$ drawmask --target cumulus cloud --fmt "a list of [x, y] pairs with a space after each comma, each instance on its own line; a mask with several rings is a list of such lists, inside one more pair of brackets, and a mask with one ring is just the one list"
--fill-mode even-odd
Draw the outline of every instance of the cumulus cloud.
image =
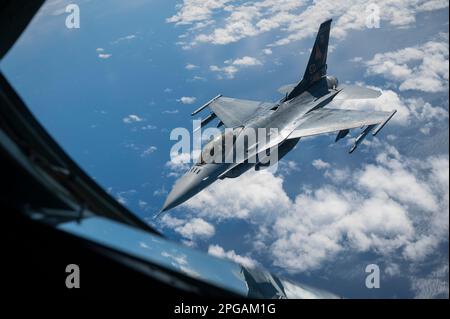
[[[289, 175], [293, 172], [300, 171], [300, 169], [298, 163], [294, 161], [290, 160], [288, 161], [281, 161], [276, 164], [278, 164], [277, 171], [278, 172], [282, 175], [286, 175], [285, 176]], [[275, 167], [272, 168], [275, 169]]]
[[127, 124], [129, 124], [133, 123], [140, 122], [144, 121], [144, 119], [135, 114], [131, 114], [123, 118], [123, 122]]
[[380, 88], [372, 87], [382, 91], [382, 95], [375, 99], [349, 100], [345, 100], [337, 102], [331, 102], [330, 107], [345, 109], [364, 110], [370, 110], [391, 112], [395, 109], [397, 112], [390, 122], [393, 123], [404, 126], [409, 124], [413, 121], [421, 122], [423, 125], [448, 118], [448, 111], [443, 108], [438, 106], [434, 106], [427, 102], [425, 102], [421, 99], [411, 98], [406, 99], [402, 97], [393, 90], [381, 90]]
[[249, 257], [238, 255], [234, 250], [226, 251], [220, 246], [218, 245], [210, 245], [208, 248], [208, 252], [209, 254], [220, 258], [227, 259], [228, 259], [248, 268], [255, 268], [258, 264], [256, 261]]
[[211, 65], [209, 69], [213, 72], [218, 72], [219, 74], [218, 78], [224, 78], [224, 77], [228, 79], [233, 79], [238, 70], [239, 69], [232, 65], [223, 67], [219, 67], [215, 65]]
[[[395, 148], [385, 145], [372, 164], [368, 164], [350, 174], [344, 173], [346, 178], [314, 189], [306, 188], [291, 200], [282, 187], [283, 179], [268, 172], [249, 172], [240, 177], [238, 182], [232, 179], [219, 180], [214, 187], [205, 190], [188, 201], [183, 206], [194, 211], [204, 219], [218, 221], [232, 218], [243, 219], [257, 226], [258, 230], [254, 237], [255, 248], [268, 254], [274, 264], [291, 272], [300, 272], [320, 268], [324, 262], [332, 260], [341, 253], [373, 252], [382, 256], [395, 256], [411, 262], [420, 262], [433, 253], [438, 245], [448, 239], [448, 205], [449, 200], [448, 183], [449, 161], [448, 156], [430, 157], [419, 161], [401, 156]], [[321, 162], [318, 166], [332, 173], [336, 169]]]
[[[315, 35], [317, 31], [318, 23], [331, 18], [335, 19], [332, 35], [337, 38], [344, 38], [350, 30], [361, 30], [367, 27], [367, 14], [360, 14], [368, 10], [368, 4], [366, 0], [339, 1], [321, 0], [310, 2], [299, 0], [266, 0], [258, 2], [250, 2], [238, 3], [228, 0], [184, 0], [182, 4], [176, 7], [177, 13], [165, 21], [179, 25], [191, 25], [187, 32], [191, 39], [187, 42], [179, 43], [186, 48], [203, 43], [223, 45], [235, 42], [245, 38], [252, 37], [271, 31], [278, 30], [282, 36], [272, 46], [283, 45]], [[448, 7], [448, 1], [442, 0], [429, 1], [423, 0], [406, 0], [402, 1], [388, 0], [382, 0], [376, 2], [380, 13], [381, 24], [389, 24], [395, 27], [406, 27], [412, 25], [415, 21], [416, 15], [421, 12], [436, 10]]]
[[193, 70], [198, 68], [198, 66], [190, 63], [189, 63], [184, 67], [188, 70]]
[[245, 56], [243, 58], [239, 58], [233, 61], [228, 60], [224, 62], [227, 64], [230, 64], [238, 66], [253, 66], [262, 65], [261, 61], [253, 57]]
[[[414, 163], [407, 159], [402, 159], [395, 149], [389, 148], [377, 157], [377, 164], [368, 165], [348, 177], [348, 183], [322, 187], [311, 192], [297, 195], [292, 210], [278, 218], [275, 224], [276, 239], [271, 248], [274, 253], [275, 263], [292, 271], [301, 271], [320, 267], [323, 261], [347, 250], [366, 251], [370, 250], [383, 255], [389, 255], [399, 250], [405, 259], [416, 261], [421, 260], [433, 252], [438, 243], [446, 240], [448, 229], [448, 181], [443, 182], [440, 187], [435, 187], [434, 174], [426, 170], [419, 172], [415, 171], [423, 164]], [[448, 158], [430, 158], [425, 161], [429, 167], [442, 168], [444, 175], [448, 170]], [[435, 229], [423, 234], [424, 222], [430, 226], [438, 220], [445, 225], [439, 230]], [[432, 219], [428, 223], [415, 214], [427, 216]]]
[[119, 43], [123, 41], [127, 41], [132, 40], [136, 38], [136, 35], [135, 34], [131, 34], [126, 36], [120, 37], [112, 42], [114, 44], [115, 44]]
[[117, 201], [124, 205], [128, 203], [137, 193], [137, 191], [133, 189], [131, 189], [129, 190], [117, 192], [116, 197]]
[[141, 129], [142, 130], [144, 131], [149, 130], [155, 130], [157, 127], [155, 125], [147, 124], [149, 125], [142, 126]]
[[206, 189], [189, 200], [184, 205], [202, 216], [222, 220], [232, 218], [246, 219], [251, 216], [256, 219], [255, 213], [258, 212], [259, 217], [266, 217], [275, 214], [280, 210], [287, 210], [290, 206], [290, 202], [288, 197], [282, 187], [283, 179], [276, 176], [265, 170], [257, 173], [244, 174], [243, 176], [239, 177], [239, 181], [232, 179], [219, 180], [215, 182], [215, 187]]
[[[201, 278], [201, 275], [190, 267], [187, 255], [180, 253], [172, 248], [171, 252], [163, 251], [161, 252], [161, 256], [162, 256], [170, 260], [171, 260], [171, 264], [176, 267], [181, 271], [192, 277]], [[142, 246], [140, 247], [146, 247], [144, 246], [140, 245]]]
[[102, 59], [107, 59], [111, 57], [112, 55], [113, 54], [106, 53], [104, 48], [98, 47], [100, 48], [96, 48], [96, 52], [97, 52], [99, 58]]
[[319, 170], [329, 168], [332, 166], [330, 164], [320, 159], [315, 159], [317, 160], [313, 160], [312, 164], [315, 168]]
[[222, 8], [228, 2], [233, 0], [210, 0], [206, 1], [202, 0], [185, 0], [182, 5], [177, 6], [178, 11], [177, 14], [165, 20], [170, 23], [183, 24], [192, 24], [192, 23], [210, 19], [214, 10]]
[[181, 226], [174, 228], [179, 233], [184, 237], [191, 240], [195, 237], [208, 238], [212, 237], [215, 233], [215, 229], [213, 225], [200, 218], [193, 218], [188, 222]]
[[263, 65], [261, 61], [253, 57], [248, 56], [244, 56], [244, 57], [233, 60], [228, 60], [224, 61], [225, 66], [220, 67], [215, 65], [210, 65], [210, 71], [219, 73], [219, 78], [233, 79], [236, 73], [242, 68], [249, 67], [258, 66]]
[[152, 154], [156, 151], [157, 151], [157, 147], [155, 146], [150, 146], [144, 150], [141, 155], [141, 157], [146, 157]]
[[176, 100], [179, 102], [183, 104], [192, 104], [196, 102], [196, 98], [194, 97], [182, 96], [184, 97], [182, 97]]
[[215, 227], [211, 224], [201, 218], [193, 218], [189, 220], [181, 219], [172, 217], [169, 215], [164, 215], [161, 220], [162, 225], [173, 229], [185, 238], [189, 240], [197, 239], [198, 238], [203, 239], [207, 239], [211, 237], [215, 234]]
[[100, 59], [107, 59], [111, 57], [113, 55], [111, 54], [103, 53], [99, 53], [98, 56]]
[[175, 109], [173, 110], [166, 110], [161, 113], [166, 114], [173, 115], [179, 113], [179, 110]]
[[171, 154], [171, 160], [167, 162], [166, 162], [165, 166], [171, 170], [170, 174], [169, 175], [171, 176], [178, 177], [189, 169], [190, 165], [191, 158], [192, 158], [190, 153], [175, 153]]
[[426, 92], [441, 92], [448, 91], [449, 71], [449, 59], [448, 34], [441, 36], [441, 41], [430, 41], [424, 44], [395, 51], [377, 54], [370, 60], [364, 63], [367, 65], [367, 73], [370, 75], [381, 75], [390, 80], [398, 82], [400, 91], [409, 90], [418, 90]]
[[449, 295], [449, 284], [448, 280], [449, 276], [449, 272], [448, 259], [447, 264], [438, 268], [429, 274], [423, 277], [416, 277], [411, 280], [412, 284], [412, 288], [415, 293], [415, 298], [420, 299], [429, 299], [444, 298], [448, 299]]
[[392, 112], [393, 110], [397, 110], [397, 112], [391, 121], [394, 123], [402, 125], [407, 125], [410, 119], [411, 113], [408, 107], [398, 94], [394, 91], [390, 90], [382, 90], [382, 95], [375, 99], [353, 100], [349, 100], [339, 101], [339, 103], [332, 102], [330, 105], [337, 108], [347, 109], [362, 110], [368, 110], [383, 111]]

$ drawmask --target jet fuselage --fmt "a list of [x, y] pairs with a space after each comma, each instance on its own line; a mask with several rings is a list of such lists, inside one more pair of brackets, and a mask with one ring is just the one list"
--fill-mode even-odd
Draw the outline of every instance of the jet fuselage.
[[[273, 147], [277, 147], [278, 156], [277, 160], [281, 159], [288, 152], [296, 145], [300, 139], [286, 140], [290, 133], [301, 123], [303, 115], [310, 111], [323, 107], [330, 102], [339, 91], [333, 89], [329, 90], [323, 87], [323, 81], [322, 83], [313, 86], [303, 93], [293, 99], [286, 101], [281, 100], [259, 114], [246, 123], [243, 129], [250, 128], [256, 129], [264, 128], [267, 133], [272, 129], [276, 129], [277, 135], [264, 139], [266, 143], [275, 143]], [[177, 206], [194, 196], [220, 178], [234, 178], [239, 176], [248, 170], [255, 167], [258, 171], [261, 166], [269, 166], [258, 163], [244, 162], [236, 166], [236, 162], [230, 163], [202, 163], [199, 161], [190, 168], [175, 184], [172, 190], [168, 196], [162, 208], [161, 213]], [[258, 147], [263, 149], [264, 145], [257, 141]], [[227, 173], [225, 177], [222, 174]]]

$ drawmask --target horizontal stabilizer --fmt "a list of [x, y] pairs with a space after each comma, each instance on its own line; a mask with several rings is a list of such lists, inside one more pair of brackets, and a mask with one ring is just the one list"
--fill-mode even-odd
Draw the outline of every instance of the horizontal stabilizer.
[[341, 92], [333, 99], [336, 100], [361, 99], [373, 99], [377, 98], [381, 95], [380, 91], [360, 86], [340, 85], [339, 85], [338, 89], [341, 89]]

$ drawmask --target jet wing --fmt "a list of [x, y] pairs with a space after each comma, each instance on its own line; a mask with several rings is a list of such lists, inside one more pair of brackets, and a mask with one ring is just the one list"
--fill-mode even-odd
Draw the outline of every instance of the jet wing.
[[193, 116], [208, 106], [213, 113], [214, 117], [218, 117], [221, 122], [227, 127], [235, 127], [244, 125], [246, 122], [260, 112], [266, 110], [274, 105], [274, 103], [247, 100], [225, 97], [219, 95], [192, 113]]
[[392, 112], [372, 111], [363, 111], [339, 109], [332, 109], [322, 108], [309, 112], [304, 116], [301, 124], [289, 135], [289, 139], [297, 138], [346, 130], [364, 126], [371, 126], [372, 128], [378, 124], [378, 126], [374, 132], [374, 135], [380, 131], [390, 118], [394, 115], [396, 111]]
[[[356, 85], [348, 85], [342, 84], [344, 85], [338, 85], [337, 89], [341, 92], [332, 100], [337, 101], [344, 100], [365, 99], [373, 99], [377, 98], [381, 95], [380, 91], [360, 86]], [[283, 95], [287, 94], [295, 88], [296, 84], [286, 84], [276, 90]]]

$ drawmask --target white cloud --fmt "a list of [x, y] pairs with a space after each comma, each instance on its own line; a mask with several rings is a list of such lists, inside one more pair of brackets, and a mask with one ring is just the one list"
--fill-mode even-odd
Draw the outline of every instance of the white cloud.
[[167, 162], [166, 162], [165, 166], [169, 168], [171, 171], [170, 175], [175, 177], [179, 176], [183, 173], [189, 169], [190, 165], [191, 158], [192, 158], [190, 153], [173, 153], [175, 154], [171, 154], [171, 160]]
[[139, 199], [138, 204], [141, 210], [142, 209], [146, 209], [148, 205], [148, 203], [146, 201], [140, 200]]
[[157, 149], [157, 147], [155, 146], [150, 146], [142, 152], [141, 157], [145, 157], [150, 155], [156, 151]]
[[165, 114], [169, 114], [171, 115], [179, 113], [179, 110], [175, 109], [176, 110], [166, 110], [161, 113]]
[[208, 188], [198, 194], [182, 205], [194, 211], [197, 211], [200, 216], [212, 218], [219, 220], [233, 218], [246, 219], [251, 216], [255, 218], [254, 214], [258, 211], [258, 216], [265, 218], [279, 211], [288, 209], [290, 205], [288, 196], [284, 191], [282, 187], [283, 181], [281, 177], [276, 177], [265, 170], [257, 173], [244, 174], [237, 179], [226, 179], [216, 181], [214, 187]]
[[[448, 156], [430, 157], [419, 161], [401, 156], [395, 148], [385, 144], [377, 157], [375, 164], [367, 164], [349, 174], [345, 174], [346, 179], [332, 180], [330, 184], [313, 189], [306, 188], [291, 201], [282, 187], [283, 179], [266, 171], [258, 172], [249, 172], [236, 179], [227, 179], [216, 182], [215, 187], [206, 189], [182, 205], [192, 210], [202, 218], [219, 222], [224, 219], [235, 218], [241, 219], [258, 226], [258, 231], [254, 236], [255, 249], [267, 253], [275, 265], [292, 272], [298, 272], [320, 268], [324, 262], [333, 260], [339, 254], [345, 252], [346, 254], [371, 251], [387, 258], [399, 258], [411, 262], [420, 262], [435, 251], [438, 244], [448, 240], [448, 179], [449, 163]], [[333, 167], [327, 167], [326, 172], [336, 175]]]
[[132, 196], [136, 195], [137, 191], [133, 189], [129, 189], [131, 190], [122, 191], [118, 192], [116, 197], [117, 201], [124, 205], [128, 203], [131, 197], [134, 197]]
[[278, 164], [277, 171], [282, 175], [288, 175], [295, 171], [300, 171], [299, 164], [298, 166], [297, 162], [290, 160], [286, 161], [280, 161], [276, 164]]
[[244, 57], [237, 59], [233, 61], [226, 61], [226, 63], [227, 63], [238, 66], [255, 66], [262, 65], [261, 61], [253, 57], [245, 56]]
[[[429, 103], [425, 102], [421, 99], [413, 99], [415, 98], [404, 99], [394, 91], [390, 90], [382, 90], [382, 95], [375, 99], [349, 100], [345, 100], [337, 102], [331, 101], [330, 107], [345, 109], [364, 110], [371, 110], [391, 112], [396, 108], [397, 112], [389, 123], [393, 123], [404, 126], [409, 125], [413, 121], [417, 121], [423, 125], [433, 125], [432, 122], [444, 120], [448, 119], [448, 111], [441, 107], [437, 106], [433, 106]], [[380, 88], [373, 87], [376, 89], [380, 90]]]
[[390, 122], [395, 124], [405, 125], [409, 124], [411, 114], [410, 110], [406, 104], [397, 93], [391, 90], [382, 90], [382, 95], [375, 99], [353, 100], [346, 100], [337, 102], [333, 102], [329, 105], [338, 108], [346, 109], [363, 110], [367, 110], [384, 111], [391, 112], [396, 109], [397, 112]]
[[184, 96], [179, 99], [177, 99], [177, 101], [183, 104], [192, 104], [196, 102], [196, 98], [194, 97], [190, 97]]
[[367, 72], [370, 75], [381, 75], [390, 80], [398, 82], [400, 91], [409, 90], [418, 90], [426, 92], [441, 92], [448, 91], [449, 71], [449, 59], [448, 34], [441, 36], [442, 40], [438, 41], [430, 41], [422, 45], [410, 47], [395, 51], [377, 54], [370, 60], [365, 63], [368, 67]]
[[132, 40], [136, 38], [136, 35], [135, 34], [131, 34], [126, 36], [120, 37], [114, 41], [113, 40], [112, 44], [116, 44], [121, 42], [123, 41], [127, 41]]
[[145, 120], [139, 116], [134, 114], [131, 114], [123, 118], [123, 122], [127, 124], [138, 122], [141, 122]]
[[244, 57], [233, 60], [228, 60], [224, 61], [225, 66], [221, 67], [214, 65], [210, 65], [210, 71], [219, 73], [219, 78], [233, 79], [236, 73], [242, 68], [258, 66], [262, 65], [261, 61], [253, 57], [248, 56], [244, 56]]
[[385, 273], [392, 277], [392, 276], [396, 276], [400, 274], [400, 268], [398, 264], [392, 263], [386, 266], [384, 270]]
[[329, 168], [332, 166], [330, 164], [320, 159], [315, 159], [317, 160], [313, 160], [312, 164], [315, 168], [319, 170]]
[[237, 254], [234, 250], [226, 251], [220, 246], [218, 245], [210, 245], [208, 248], [208, 252], [209, 254], [217, 257], [220, 258], [228, 259], [248, 268], [255, 268], [258, 264], [256, 261], [249, 257], [242, 256]]
[[188, 64], [184, 67], [188, 70], [193, 70], [198, 68], [198, 66], [190, 63]]
[[184, 237], [190, 240], [197, 238], [207, 239], [211, 237], [215, 234], [215, 229], [213, 225], [200, 218], [193, 218], [187, 222], [174, 228], [174, 230], [180, 234]]
[[208, 1], [200, 0], [184, 0], [182, 5], [179, 5], [176, 7], [178, 11], [175, 15], [165, 20], [168, 22], [179, 24], [192, 24], [192, 23], [210, 19], [212, 15], [214, 10], [223, 8], [226, 3], [232, 0], [206, 0]]
[[350, 174], [350, 170], [346, 168], [334, 168], [332, 169], [327, 169], [324, 174], [325, 177], [336, 183], [337, 182], [344, 182], [349, 178]]
[[196, 75], [194, 76], [190, 79], [186, 80], [189, 82], [198, 81], [206, 81], [206, 78], [205, 77], [201, 77], [201, 76]]
[[447, 260], [447, 264], [443, 266], [439, 267], [429, 274], [424, 277], [415, 277], [411, 279], [412, 285], [412, 290], [416, 292], [415, 298], [420, 299], [430, 299], [443, 298], [448, 299], [449, 295], [449, 273], [448, 258]]
[[264, 50], [263, 48], [263, 53], [266, 55], [272, 55], [273, 52], [272, 51], [270, 48], [265, 48]]
[[111, 54], [103, 53], [99, 53], [98, 56], [100, 59], [107, 59], [111, 57], [113, 55]]
[[420, 98], [416, 99], [410, 98], [411, 99], [406, 99], [406, 103], [412, 115], [419, 120], [424, 122], [428, 122], [436, 120], [446, 120], [448, 117], [448, 111], [441, 107], [433, 106], [429, 103]]
[[[235, 42], [248, 37], [252, 37], [274, 30], [280, 31], [282, 37], [271, 45], [283, 45], [312, 36], [316, 34], [319, 23], [330, 18], [335, 18], [332, 35], [337, 38], [344, 38], [350, 30], [361, 30], [366, 28], [366, 12], [368, 3], [364, 0], [345, 0], [337, 2], [328, 0], [320, 0], [309, 2], [302, 0], [267, 0], [256, 2], [235, 3], [229, 0], [184, 0], [182, 4], [177, 7], [177, 13], [166, 21], [170, 23], [191, 25], [184, 37], [191, 37], [189, 44], [183, 41], [182, 45], [187, 48], [203, 43], [223, 45]], [[414, 24], [417, 13], [425, 11], [437, 10], [448, 7], [448, 1], [444, 0], [427, 1], [423, 0], [381, 0], [376, 3], [380, 10], [381, 25], [389, 24], [395, 27], [404, 28]]]
[[147, 124], [149, 125], [142, 126], [141, 129], [142, 130], [155, 130], [157, 127], [155, 125]]
[[174, 217], [173, 217], [169, 214], [163, 214], [161, 218], [161, 223], [165, 226], [169, 227], [170, 228], [175, 228], [181, 226], [185, 223], [185, 220]]
[[210, 71], [219, 73], [219, 78], [223, 78], [224, 77], [228, 79], [233, 79], [238, 70], [239, 69], [232, 65], [223, 67], [219, 67], [215, 65], [211, 65], [210, 67]]

